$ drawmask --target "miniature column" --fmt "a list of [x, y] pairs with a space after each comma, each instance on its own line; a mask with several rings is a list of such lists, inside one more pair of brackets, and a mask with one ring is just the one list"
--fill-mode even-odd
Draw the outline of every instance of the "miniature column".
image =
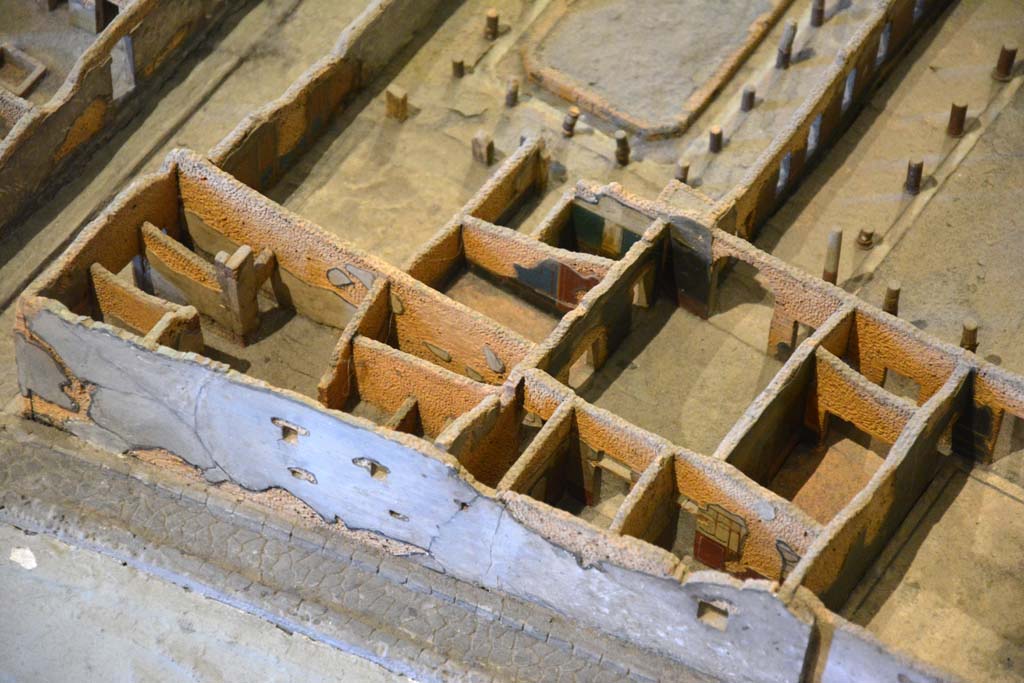
[[788, 69], [791, 61], [793, 43], [796, 35], [797, 26], [794, 21], [789, 21], [786, 25], [778, 48], [776, 66], [777, 69]]
[[840, 259], [842, 242], [842, 232], [839, 230], [834, 230], [829, 233], [828, 238], [825, 265], [823, 271], [822, 279], [832, 284], [836, 284]]
[[1002, 46], [996, 66], [992, 74], [993, 78], [998, 81], [1008, 81], [1011, 79], [1017, 52], [1017, 48]]
[[615, 155], [617, 163], [622, 166], [628, 165], [630, 161], [630, 147], [628, 137], [625, 131], [620, 129], [616, 131], [615, 135], [616, 147]]
[[709, 132], [709, 151], [716, 154], [721, 152], [723, 144], [723, 132], [720, 126], [713, 126]]
[[740, 110], [743, 112], [749, 112], [754, 108], [756, 100], [756, 89], [752, 86], [745, 86], [742, 92]]
[[562, 132], [564, 137], [573, 137], [575, 128], [576, 125], [581, 113], [579, 108], [575, 106], [571, 106], [562, 122]]
[[386, 117], [402, 122], [409, 118], [408, 100], [408, 96], [405, 90], [395, 85], [390, 85], [385, 92], [386, 108]]
[[494, 160], [494, 143], [492, 138], [486, 131], [480, 130], [474, 136], [472, 140], [472, 153], [475, 160], [488, 166], [492, 164]]
[[908, 163], [906, 179], [904, 188], [907, 193], [911, 195], [917, 195], [920, 191], [923, 172], [923, 161], [912, 162]]
[[676, 180], [682, 183], [687, 183], [690, 165], [681, 159], [676, 162], [674, 173], [674, 176]]
[[900, 294], [901, 292], [901, 283], [897, 280], [890, 280], [887, 284], [883, 305], [883, 310], [887, 313], [896, 316], [898, 315]]
[[484, 35], [487, 40], [494, 41], [498, 37], [499, 31], [499, 15], [496, 8], [487, 9]]
[[978, 346], [978, 341], [977, 337], [978, 325], [977, 321], [973, 318], [968, 317], [963, 320], [962, 327], [962, 332], [960, 346], [968, 351], [975, 352]]
[[953, 103], [951, 109], [946, 133], [950, 137], [957, 138], [962, 137], [965, 127], [967, 108], [967, 104], [961, 104]]
[[870, 230], [862, 229], [859, 232], [857, 240], [857, 246], [862, 249], [867, 250], [872, 249], [874, 242], [874, 231]]
[[509, 108], [515, 107], [518, 103], [519, 95], [519, 89], [520, 85], [518, 79], [512, 79], [508, 80], [505, 97], [505, 105]]
[[229, 256], [227, 252], [221, 251], [215, 257], [214, 266], [218, 283], [221, 288], [221, 299], [224, 306], [232, 315], [236, 322], [232, 327], [232, 331], [243, 337], [257, 328], [259, 324], [259, 313], [257, 299], [258, 286], [253, 251], [248, 245], [243, 245]]
[[825, 4], [824, 0], [813, 0], [811, 10], [810, 25], [813, 27], [820, 27], [823, 25], [825, 17]]

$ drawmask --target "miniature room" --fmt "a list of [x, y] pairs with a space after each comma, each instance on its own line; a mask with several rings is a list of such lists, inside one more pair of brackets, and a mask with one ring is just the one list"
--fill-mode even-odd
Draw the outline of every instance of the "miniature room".
[[[815, 344], [791, 359], [763, 398], [752, 425], [731, 443], [726, 454], [727, 460], [756, 481], [794, 503], [821, 524], [826, 524], [836, 515], [866, 486], [885, 461], [890, 449], [916, 411], [916, 404], [886, 391], [859, 375], [822, 345]], [[842, 336], [842, 328], [827, 336]]]
[[480, 404], [482, 400], [493, 393], [493, 389], [477, 380], [451, 371], [418, 356], [401, 351], [397, 346], [397, 332], [393, 322], [389, 281], [379, 280], [372, 288], [338, 340], [317, 389], [318, 400], [326, 407], [344, 411], [384, 427], [433, 440], [455, 420]]
[[342, 409], [350, 414], [367, 419], [380, 426], [432, 440], [457, 417], [479, 404], [490, 392], [487, 386], [454, 374], [416, 357], [400, 353], [385, 345], [363, 336], [356, 336], [352, 342], [348, 395]]
[[[544, 384], [529, 377], [524, 381], [521, 377], [516, 383], [514, 393], [496, 393], [469, 411], [461, 424], [452, 427], [453, 431], [437, 439], [481, 483], [501, 490], [514, 488], [511, 483], [522, 476], [521, 471], [527, 463], [537, 459], [532, 454], [539, 450], [544, 453], [565, 448], [569, 422], [564, 419], [564, 414], [572, 409], [567, 394], [552, 393]], [[552, 437], [553, 430], [558, 434]]]
[[742, 578], [782, 578], [791, 570], [821, 532], [821, 527], [791, 503], [779, 497], [768, 495], [754, 482], [726, 463], [679, 448], [673, 456], [657, 460], [641, 478], [636, 488], [637, 500], [630, 505], [642, 514], [630, 512], [621, 532], [641, 538], [672, 552], [691, 571], [710, 569], [725, 571]]
[[420, 277], [450, 298], [477, 311], [535, 343], [543, 341], [567, 312], [574, 309], [590, 289], [601, 283], [612, 263], [600, 257], [561, 250], [505, 228], [468, 216], [449, 226], [410, 264], [410, 272]]
[[631, 246], [643, 236], [652, 223], [651, 218], [613, 198], [600, 195], [592, 195], [585, 184], [572, 192], [564, 194], [544, 218], [534, 232], [535, 237], [545, 243], [562, 249], [600, 256], [607, 259], [616, 260], [622, 259]]
[[562, 404], [532, 439], [515, 464], [504, 477], [499, 487], [527, 494], [543, 502], [568, 512], [602, 528], [611, 528], [620, 508], [643, 473], [654, 460], [661, 446], [657, 440], [637, 429], [613, 435], [618, 420], [605, 412], [583, 403], [570, 401]]
[[[44, 104], [57, 92], [73, 69], [79, 57], [96, 42], [96, 31], [83, 26], [67, 3], [36, 2], [32, 0], [9, 0], [3, 5], [4, 20], [0, 26], [0, 89], [5, 89], [38, 105]], [[49, 36], [60, 36], [56, 41]]]
[[[287, 254], [292, 239], [319, 240], [321, 235], [311, 224], [289, 225], [288, 215], [270, 213], [248, 223], [236, 193], [240, 186], [233, 181], [219, 186], [208, 182], [210, 167], [185, 156], [131, 199], [132, 205], [106, 221], [94, 251], [82, 256], [81, 272], [59, 282], [58, 297], [74, 311], [88, 311], [97, 319], [144, 336], [154, 329], [159, 312], [181, 321], [189, 333], [180, 339], [159, 331], [165, 344], [183, 350], [192, 350], [273, 385], [312, 397], [344, 326], [374, 275], [357, 254], [349, 254], [332, 275], [326, 267], [318, 282], [293, 274]], [[82, 299], [79, 282], [87, 278], [89, 296]], [[178, 200], [179, 187], [187, 188]], [[182, 201], [180, 215], [175, 203]]]
[[[737, 260], [718, 268], [716, 301], [708, 318], [703, 318], [680, 306], [676, 299], [672, 259], [677, 257], [671, 253], [665, 266], [657, 267], [663, 248], [658, 243], [651, 248], [650, 263], [625, 275], [619, 291], [608, 297], [603, 318], [615, 320], [610, 311], [622, 309], [628, 312], [617, 319], [628, 321], [628, 334], [623, 335], [623, 324], [609, 325], [609, 337], [615, 326], [622, 342], [610, 341], [611, 354], [591, 370], [587, 356], [578, 356], [570, 371], [569, 382], [582, 397], [680, 445], [710, 454], [750, 403], [783, 365], [778, 357], [765, 353], [771, 324], [773, 299], [753, 267]], [[638, 400], [637, 396], [650, 396], [653, 402]]]

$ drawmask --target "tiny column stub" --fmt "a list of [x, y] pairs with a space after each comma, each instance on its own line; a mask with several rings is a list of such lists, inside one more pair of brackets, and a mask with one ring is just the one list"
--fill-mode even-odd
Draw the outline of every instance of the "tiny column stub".
[[485, 165], [490, 166], [494, 161], [495, 151], [493, 139], [486, 131], [480, 130], [474, 136], [472, 140], [472, 153], [475, 160]]
[[839, 230], [834, 230], [829, 233], [827, 240], [827, 246], [825, 262], [822, 279], [832, 284], [836, 284], [840, 259], [842, 242], [842, 232]]
[[485, 22], [485, 28], [484, 35], [486, 39], [491, 41], [496, 40], [499, 34], [499, 14], [496, 8], [489, 8], [486, 13]]
[[901, 289], [901, 283], [897, 280], [892, 280], [888, 282], [883, 303], [883, 310], [887, 313], [896, 316], [898, 315]]
[[690, 164], [681, 159], [676, 162], [674, 173], [674, 176], [676, 180], [682, 183], [687, 183], [690, 168]]
[[958, 138], [963, 136], [965, 128], [967, 108], [967, 104], [961, 104], [953, 103], [951, 106], [950, 114], [946, 132], [949, 137]]
[[962, 325], [962, 330], [960, 346], [968, 351], [975, 352], [978, 346], [978, 323], [974, 318], [968, 317], [963, 320]]
[[825, 0], [813, 0], [812, 3], [810, 21], [810, 25], [815, 28], [820, 27], [824, 24], [825, 18]]
[[622, 166], [628, 165], [630, 161], [630, 147], [627, 133], [621, 129], [616, 131], [615, 135], [616, 147], [615, 155], [617, 163]]
[[797, 29], [797, 24], [793, 21], [788, 21], [785, 26], [778, 49], [776, 64], [776, 69], [788, 69], [791, 62], [793, 44], [794, 42]]
[[754, 108], [756, 101], [756, 89], [752, 86], [745, 86], [742, 91], [740, 108], [742, 112], [749, 112]]
[[506, 107], [511, 108], [517, 106], [519, 99], [519, 95], [520, 83], [518, 79], [513, 78], [507, 82], [505, 98], [505, 103]]
[[723, 132], [721, 126], [713, 126], [709, 131], [709, 152], [716, 154], [721, 152], [723, 145]]
[[580, 109], [576, 106], [571, 106], [562, 122], [562, 132], [564, 137], [573, 137], [575, 131], [575, 127], [581, 114]]
[[385, 94], [386, 104], [386, 113], [387, 117], [402, 122], [408, 119], [409, 115], [408, 98], [408, 94], [404, 89], [394, 85], [390, 85], [386, 90]]
[[873, 230], [861, 229], [859, 232], [857, 239], [857, 246], [862, 249], [867, 250], [871, 249], [874, 245], [874, 238], [875, 234]]
[[912, 161], [908, 163], [905, 185], [904, 188], [907, 193], [911, 195], [916, 195], [920, 192], [923, 173], [923, 161]]
[[1012, 47], [1002, 46], [999, 55], [996, 66], [991, 75], [995, 80], [1005, 82], [1011, 79], [1018, 48]]

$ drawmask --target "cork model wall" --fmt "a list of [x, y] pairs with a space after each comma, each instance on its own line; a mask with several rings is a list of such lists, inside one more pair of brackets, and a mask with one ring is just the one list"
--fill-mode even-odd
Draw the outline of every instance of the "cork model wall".
[[[900, 284], [888, 281], [884, 297], [864, 295], [855, 276], [929, 193], [986, 115], [979, 102], [944, 104], [934, 147], [890, 174], [887, 203], [849, 219], [856, 227], [825, 225], [794, 249], [772, 221], [822, 177], [834, 148], [857, 135], [877, 90], [911, 67], [914, 45], [950, 9], [944, 0], [684, 2], [592, 0], [498, 3], [380, 0], [368, 4], [322, 56], [274, 100], [247, 115], [212, 149], [176, 149], [118, 193], [18, 299], [14, 327], [21, 414], [120, 454], [192, 467], [212, 484], [231, 482], [249, 491], [282, 489], [334, 526], [367, 531], [384, 546], [461, 580], [528, 600], [725, 681], [942, 681], [970, 675], [866, 629], [853, 616], [879, 560], [888, 556], [916, 506], [953, 466], [988, 468], [1015, 451], [1016, 420], [1024, 418], [1024, 377], [977, 354], [979, 323], [966, 319], [957, 345], [900, 316]], [[218, 16], [220, 4], [137, 2], [123, 5], [50, 102], [38, 104], [0, 88], [0, 190], [11, 222], [86, 151], [103, 145], [105, 129], [142, 89], [112, 100], [109, 48], [130, 35], [135, 83], [168, 67]], [[978, 49], [987, 69], [967, 74], [992, 108], [1020, 81], [1013, 48]], [[1007, 9], [1006, 44], [1024, 34], [1024, 12]]]

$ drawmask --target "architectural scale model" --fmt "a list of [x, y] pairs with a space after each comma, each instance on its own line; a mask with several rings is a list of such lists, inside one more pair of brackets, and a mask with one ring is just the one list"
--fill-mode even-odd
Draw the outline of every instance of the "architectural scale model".
[[[266, 5], [225, 0], [0, 0], [0, 228], [13, 274], [4, 273], [17, 374], [0, 473], [0, 519], [99, 548], [418, 680], [892, 681], [1014, 681], [1024, 676], [1024, 449], [1024, 301], [1022, 297], [1024, 97], [1015, 46], [1024, 38], [1024, 5], [1017, 0], [504, 0], [364, 0], [353, 2], [296, 1], [260, 41], [285, 67], [246, 67], [266, 55], [245, 54], [215, 78], [229, 100], [250, 88], [262, 102], [213, 108], [191, 123], [215, 141], [193, 143], [182, 126], [149, 133], [139, 121], [187, 120], [195, 111], [164, 98], [195, 65], [195, 50], [216, 56], [224, 33]], [[229, 541], [211, 531], [200, 549], [140, 521], [136, 511], [88, 512], [94, 494], [127, 473], [139, 489], [176, 491], [176, 506], [229, 494], [223, 525], [259, 513], [261, 534], [290, 528], [277, 546], [313, 541], [309, 567], [365, 563], [413, 608], [428, 597], [518, 635], [504, 644], [494, 631], [483, 646], [439, 627], [418, 631], [389, 610], [372, 633], [335, 632], [331, 615], [356, 600], [297, 570], [226, 568]], [[35, 485], [19, 464], [40, 441], [61, 452], [57, 476], [92, 467], [63, 499], [83, 521], [77, 530]], [[62, 188], [72, 183], [88, 206], [77, 221], [58, 210], [39, 222]], [[289, 53], [287, 24], [308, 6], [303, 52]], [[82, 175], [113, 171], [130, 181], [83, 189]], [[523, 637], [549, 648], [560, 665], [526, 655]], [[179, 554], [215, 570], [179, 568]], [[117, 161], [145, 137], [146, 154]], [[295, 595], [291, 607], [265, 595]]]

